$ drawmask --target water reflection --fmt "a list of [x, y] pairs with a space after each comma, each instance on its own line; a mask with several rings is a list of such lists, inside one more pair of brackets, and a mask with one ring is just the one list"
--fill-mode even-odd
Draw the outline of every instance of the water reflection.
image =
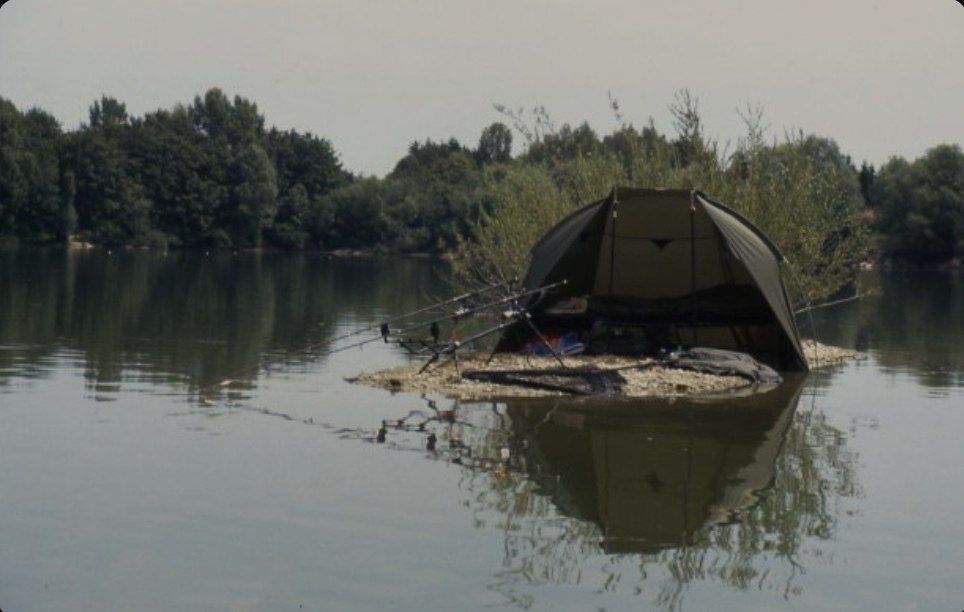
[[[381, 439], [394, 449], [419, 450], [428, 457], [457, 463], [466, 470], [461, 486], [477, 529], [496, 529], [505, 535], [505, 558], [493, 586], [512, 604], [528, 608], [543, 587], [597, 581], [648, 599], [659, 608], [680, 608], [689, 582], [716, 581], [732, 588], [776, 591], [788, 596], [801, 593], [797, 582], [809, 563], [827, 562], [821, 543], [834, 540], [845, 500], [861, 497], [856, 458], [845, 444], [846, 434], [828, 424], [822, 413], [797, 409], [807, 378], [795, 377], [768, 393], [718, 400], [654, 400], [605, 402], [565, 399], [516, 399], [501, 403], [456, 403], [441, 412], [431, 400], [428, 408], [382, 424]], [[606, 559], [598, 576], [592, 577], [592, 559]]]
[[[906, 373], [922, 385], [943, 394], [950, 390], [964, 387], [964, 316], [964, 278], [960, 273], [931, 271], [876, 271], [864, 273], [861, 278], [862, 291], [867, 295], [858, 301], [813, 313], [813, 323], [821, 340], [869, 352], [884, 370], [894, 373]], [[807, 324], [802, 327], [807, 331], [811, 326]]]
[[797, 378], [768, 393], [710, 403], [684, 399], [671, 403], [656, 400], [587, 407], [580, 405], [546, 407], [545, 403], [518, 401], [507, 405], [515, 433], [524, 439], [526, 471], [563, 514], [599, 525], [603, 551], [647, 553], [693, 544], [708, 527], [733, 522], [758, 503], [762, 495], [773, 484], [777, 459], [799, 397], [802, 381]]
[[222, 394], [221, 381], [230, 378], [251, 384], [264, 363], [281, 359], [287, 364], [325, 358], [326, 340], [336, 334], [339, 326], [383, 316], [384, 309], [411, 309], [426, 302], [425, 288], [437, 285], [432, 264], [409, 260], [360, 260], [336, 261], [314, 254], [222, 254], [36, 250], [0, 251], [0, 389], [14, 379], [42, 379], [58, 368], [71, 367], [83, 372], [91, 399], [111, 399], [122, 385], [142, 385], [155, 391], [188, 388], [207, 396]]
[[[795, 595], [803, 588], [798, 577], [814, 564], [835, 562], [825, 546], [836, 538], [840, 520], [861, 496], [856, 460], [846, 436], [807, 401], [828, 374], [790, 382], [770, 394], [711, 403], [684, 401], [515, 400], [491, 403], [463, 403], [433, 398], [390, 397], [369, 406], [316, 406], [318, 395], [292, 399], [277, 385], [263, 387], [257, 403], [247, 402], [267, 360], [278, 360], [280, 369], [327, 357], [321, 347], [333, 336], [425, 304], [438, 285], [432, 266], [420, 261], [332, 261], [314, 256], [22, 252], [0, 256], [0, 387], [30, 385], [66, 368], [83, 375], [88, 395], [95, 400], [132, 399], [122, 406], [138, 407], [138, 395], [206, 390], [219, 406], [191, 407], [191, 415], [212, 419], [243, 413], [258, 419], [232, 419], [226, 439], [248, 440], [244, 432], [284, 423], [263, 445], [281, 449], [309, 427], [321, 434], [303, 447], [338, 436], [359, 444], [326, 445], [319, 485], [255, 489], [250, 501], [255, 507], [269, 499], [298, 499], [306, 490], [347, 500], [333, 506], [345, 517], [371, 507], [370, 524], [391, 525], [400, 508], [379, 503], [382, 494], [360, 495], [353, 460], [378, 470], [400, 451], [428, 469], [407, 474], [385, 498], [405, 500], [411, 480], [435, 478], [442, 463], [455, 473], [439, 505], [459, 507], [453, 522], [478, 535], [447, 540], [447, 550], [497, 543], [497, 559], [480, 580], [511, 605], [525, 608], [542, 598], [551, 606], [581, 609], [604, 607], [604, 600], [568, 605], [567, 597], [588, 591], [625, 594], [660, 608], [679, 608], [691, 585], [700, 582]], [[187, 449], [208, 460], [252, 456], [249, 446], [208, 447], [157, 429], [160, 448]], [[107, 473], [112, 490], [116, 482], [142, 483], [142, 466], [118, 452], [117, 474]], [[366, 522], [342, 522], [315, 518], [319, 531], [363, 532]], [[147, 499], [166, 508], [168, 495], [181, 496], [180, 474]], [[47, 508], [71, 508], [74, 500], [53, 482]], [[35, 405], [71, 405], [68, 388], [50, 391]], [[67, 409], [49, 411], [25, 432], [64, 419]], [[113, 429], [104, 427], [90, 443], [98, 458]], [[295, 445], [290, 472], [306, 473], [301, 446]], [[239, 526], [239, 532], [265, 533], [263, 516]], [[302, 499], [304, 516], [317, 516], [327, 504]], [[132, 430], [142, 431], [156, 420], [131, 414]], [[170, 456], [147, 454], [142, 465], [167, 466]], [[239, 499], [247, 500], [247, 474], [231, 487]], [[142, 541], [139, 530], [121, 531], [121, 542]], [[871, 347], [890, 350], [871, 330], [866, 336]], [[366, 444], [385, 453], [340, 453]], [[84, 447], [84, 438], [70, 432], [61, 440]], [[372, 569], [370, 556], [363, 558], [358, 575]], [[191, 418], [187, 427], [201, 432], [206, 424]], [[312, 549], [302, 567], [323, 556]], [[199, 514], [220, 516], [211, 506], [202, 506]], [[399, 558], [388, 556], [378, 566], [396, 565]], [[460, 576], [475, 565], [452, 568]]]
[[[0, 254], [0, 392], [13, 380], [42, 380], [59, 368], [70, 367], [84, 373], [89, 398], [112, 399], [120, 388], [137, 384], [152, 392], [188, 389], [209, 400], [223, 395], [222, 381], [231, 378], [251, 387], [265, 363], [293, 364], [324, 360], [328, 339], [381, 317], [415, 309], [446, 293], [431, 262], [407, 260], [332, 260], [317, 254], [250, 254], [21, 250]], [[935, 391], [964, 387], [964, 321], [958, 314], [964, 309], [964, 284], [960, 276], [937, 273], [871, 273], [861, 280], [869, 295], [861, 301], [813, 313], [819, 339], [869, 351], [884, 368], [910, 375]], [[831, 377], [816, 377], [813, 384], [828, 385]]]

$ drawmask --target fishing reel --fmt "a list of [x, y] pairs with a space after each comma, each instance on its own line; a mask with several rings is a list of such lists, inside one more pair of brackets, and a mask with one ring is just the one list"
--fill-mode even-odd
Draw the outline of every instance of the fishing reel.
[[501, 320], [505, 322], [511, 321], [526, 320], [532, 318], [527, 309], [521, 307], [518, 303], [513, 303], [509, 308], [503, 311], [500, 315]]

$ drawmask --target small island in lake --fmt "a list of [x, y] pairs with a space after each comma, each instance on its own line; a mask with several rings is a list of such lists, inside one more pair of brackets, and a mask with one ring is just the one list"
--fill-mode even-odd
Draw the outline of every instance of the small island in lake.
[[[608, 394], [619, 397], [677, 397], [728, 393], [769, 388], [774, 385], [756, 383], [743, 376], [714, 374], [664, 365], [657, 360], [649, 358], [641, 359], [608, 355], [563, 357], [565, 364], [575, 376], [558, 376], [561, 367], [554, 358], [502, 353], [495, 354], [490, 361], [488, 352], [473, 352], [460, 355], [457, 364], [454, 359], [428, 367], [421, 373], [424, 363], [417, 362], [375, 372], [363, 372], [348, 381], [386, 389], [393, 392], [436, 393], [459, 399], [489, 399], [502, 397], [578, 395], [595, 395], [590, 382], [583, 382], [593, 376], [613, 376], [617, 381]], [[811, 369], [828, 367], [858, 358], [861, 354], [856, 351], [827, 345], [811, 340], [804, 340], [803, 344]], [[500, 383], [473, 378], [473, 372], [531, 372], [530, 377], [522, 377]], [[538, 376], [539, 371], [549, 371], [549, 376]], [[578, 380], [579, 372], [591, 375]]]

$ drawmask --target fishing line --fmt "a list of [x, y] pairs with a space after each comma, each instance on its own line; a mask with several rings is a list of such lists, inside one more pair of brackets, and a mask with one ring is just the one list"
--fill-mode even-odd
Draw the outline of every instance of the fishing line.
[[849, 297], [813, 305], [809, 305], [794, 311], [795, 315], [801, 314], [808, 311], [816, 310], [834, 306], [858, 300], [864, 297], [857, 288], [854, 295]]
[[454, 359], [457, 371], [459, 370], [458, 351], [462, 346], [471, 344], [497, 332], [516, 325], [520, 321], [525, 321], [547, 347], [556, 357], [565, 369], [565, 364], [546, 339], [532, 322], [526, 310], [518, 306], [519, 298], [531, 295], [538, 295], [536, 302], [542, 299], [551, 289], [567, 284], [567, 280], [563, 280], [534, 289], [520, 293], [488, 306], [492, 307], [499, 304], [512, 302], [513, 306], [511, 311], [502, 315], [505, 320], [490, 328], [475, 334], [464, 340], [454, 340], [440, 349], [432, 349], [434, 354], [422, 367], [417, 374], [422, 374], [434, 363], [444, 356], [448, 359]]
[[378, 329], [385, 325], [390, 325], [425, 313], [435, 309], [465, 301], [503, 287], [510, 286], [515, 281], [509, 280], [490, 285], [476, 290], [459, 295], [441, 302], [435, 302], [431, 304], [413, 311], [385, 319], [380, 322], [328, 340], [328, 344], [334, 344], [355, 336]]
[[[380, 340], [387, 342], [389, 337], [395, 336], [404, 340], [404, 336], [423, 329], [427, 326], [434, 337], [434, 331], [437, 327], [437, 323], [450, 320], [456, 323], [468, 317], [523, 298], [542, 293], [566, 284], [564, 280], [534, 289], [520, 292], [503, 298], [467, 308], [461, 307], [455, 311], [399, 330], [392, 331], [386, 327], [387, 323], [371, 326], [365, 331], [370, 331], [376, 328], [380, 329], [380, 335], [351, 344], [339, 347], [332, 348], [323, 354], [327, 355], [359, 347]], [[449, 301], [422, 309], [422, 313], [445, 304], [453, 302]], [[358, 334], [354, 333], [342, 337], [342, 339]], [[410, 312], [407, 318], [412, 317]], [[436, 324], [433, 329], [432, 324]]]
[[[397, 323], [443, 307], [461, 303], [511, 285], [515, 280], [506, 280], [471, 291], [440, 302], [436, 302], [410, 312], [391, 317], [382, 321], [324, 341], [310, 344], [298, 349], [286, 352], [276, 357], [259, 361], [256, 365], [229, 373], [227, 376], [207, 384], [198, 386], [195, 391], [199, 399], [204, 394], [218, 388], [224, 388], [244, 378], [262, 371], [270, 372], [272, 367], [303, 355], [318, 357], [326, 356], [340, 351], [358, 347], [381, 339], [387, 342], [389, 335], [393, 335], [389, 327], [393, 323]], [[324, 350], [325, 348], [344, 340], [377, 329], [381, 335], [351, 345]], [[429, 323], [445, 320], [452, 315], [447, 315], [404, 330], [407, 334]], [[492, 304], [502, 303], [507, 300], [501, 300]]]

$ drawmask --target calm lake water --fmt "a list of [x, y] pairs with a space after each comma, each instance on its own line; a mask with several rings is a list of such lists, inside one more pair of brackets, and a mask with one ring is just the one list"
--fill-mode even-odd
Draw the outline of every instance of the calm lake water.
[[[346, 376], [407, 361], [400, 349], [379, 342], [329, 355], [328, 341], [444, 296], [431, 261], [340, 261], [309, 255], [110, 254], [97, 251], [0, 253], [0, 606], [5, 612], [81, 610], [629, 610], [959, 610], [964, 608], [964, 469], [964, 281], [944, 274], [872, 274], [864, 278], [870, 297], [813, 314], [819, 339], [863, 350], [867, 358], [789, 381], [773, 393], [723, 401], [529, 400], [471, 403], [349, 385]], [[384, 443], [375, 440], [382, 421], [387, 421]]]

